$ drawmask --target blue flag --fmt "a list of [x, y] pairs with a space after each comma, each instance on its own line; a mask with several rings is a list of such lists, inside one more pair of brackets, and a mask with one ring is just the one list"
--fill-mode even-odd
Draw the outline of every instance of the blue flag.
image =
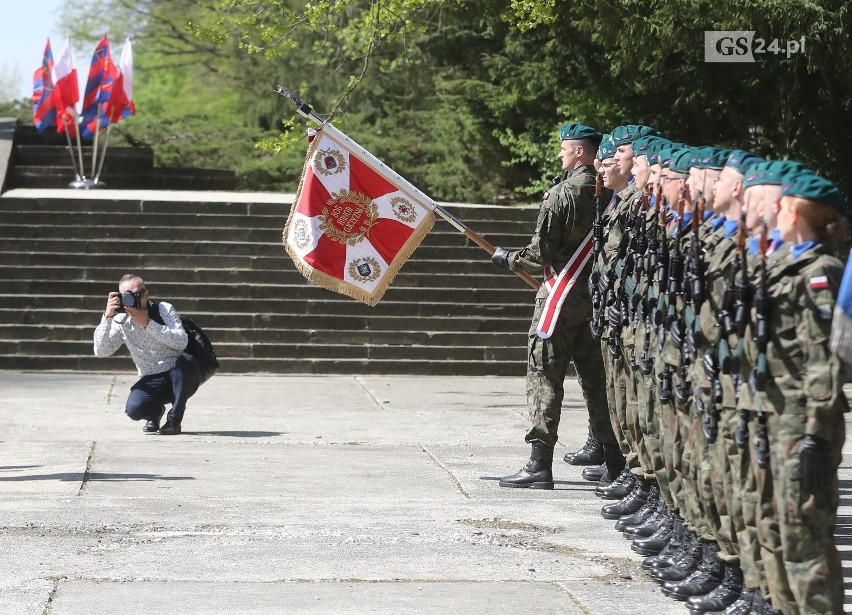
[[852, 260], [851, 252], [846, 266], [838, 295], [833, 318], [830, 345], [830, 349], [838, 354], [847, 364], [852, 365], [852, 268], [850, 264]]

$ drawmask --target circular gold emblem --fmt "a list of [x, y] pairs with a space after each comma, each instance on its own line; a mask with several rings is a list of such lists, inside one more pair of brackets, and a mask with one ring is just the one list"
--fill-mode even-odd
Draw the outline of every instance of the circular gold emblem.
[[358, 192], [345, 189], [331, 195], [332, 199], [328, 201], [320, 216], [320, 230], [331, 239], [340, 243], [354, 246], [368, 235], [378, 216], [378, 206], [367, 196]]
[[299, 219], [294, 222], [292, 233], [293, 241], [298, 248], [304, 250], [310, 245], [311, 237], [309, 229], [306, 221], [302, 219]]
[[314, 160], [314, 169], [319, 173], [326, 176], [331, 176], [343, 172], [346, 168], [346, 162], [344, 156], [339, 150], [333, 149], [327, 149], [323, 150], [319, 150], [315, 153]]
[[348, 271], [351, 278], [363, 282], [370, 282], [378, 278], [381, 272], [381, 268], [377, 260], [371, 257], [363, 257], [349, 262]]
[[391, 206], [395, 216], [402, 221], [411, 224], [416, 220], [417, 214], [415, 207], [406, 199], [402, 197], [395, 197], [391, 199]]

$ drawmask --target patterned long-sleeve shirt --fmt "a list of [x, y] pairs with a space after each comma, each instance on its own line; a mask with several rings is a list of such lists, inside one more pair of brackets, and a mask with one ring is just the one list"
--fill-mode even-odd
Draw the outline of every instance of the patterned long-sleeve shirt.
[[171, 304], [164, 302], [159, 302], [159, 310], [165, 324], [161, 325], [152, 319], [145, 328], [138, 325], [126, 313], [116, 314], [112, 319], [103, 316], [94, 333], [94, 353], [98, 358], [113, 355], [122, 345], [126, 345], [137, 368], [139, 377], [168, 371], [175, 366], [177, 359], [186, 347], [188, 339], [179, 316]]

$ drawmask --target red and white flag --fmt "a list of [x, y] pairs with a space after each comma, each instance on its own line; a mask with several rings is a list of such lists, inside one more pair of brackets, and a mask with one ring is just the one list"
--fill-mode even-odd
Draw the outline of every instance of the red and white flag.
[[300, 186], [283, 234], [285, 248], [307, 280], [328, 289], [347, 295], [372, 306], [377, 304], [400, 268], [434, 225], [434, 211], [428, 198], [359, 145], [331, 125], [327, 125], [318, 131], [310, 145]]
[[132, 45], [131, 39], [127, 38], [124, 44], [117, 69], [118, 73], [116, 77], [106, 111], [111, 125], [121, 120], [135, 114], [135, 105], [133, 101], [133, 85], [134, 79]]
[[53, 67], [53, 82], [54, 86], [53, 93], [57, 110], [57, 117], [56, 124], [57, 132], [61, 133], [68, 129], [70, 136], [75, 136], [77, 119], [76, 105], [80, 99], [76, 65], [70, 40], [68, 37], [64, 46]]

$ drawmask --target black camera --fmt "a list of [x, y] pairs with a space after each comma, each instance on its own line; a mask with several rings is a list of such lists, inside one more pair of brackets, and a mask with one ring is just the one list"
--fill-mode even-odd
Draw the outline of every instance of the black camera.
[[120, 305], [116, 310], [117, 313], [124, 312], [127, 307], [138, 309], [141, 307], [141, 300], [144, 293], [144, 290], [134, 293], [128, 290], [119, 295]]

